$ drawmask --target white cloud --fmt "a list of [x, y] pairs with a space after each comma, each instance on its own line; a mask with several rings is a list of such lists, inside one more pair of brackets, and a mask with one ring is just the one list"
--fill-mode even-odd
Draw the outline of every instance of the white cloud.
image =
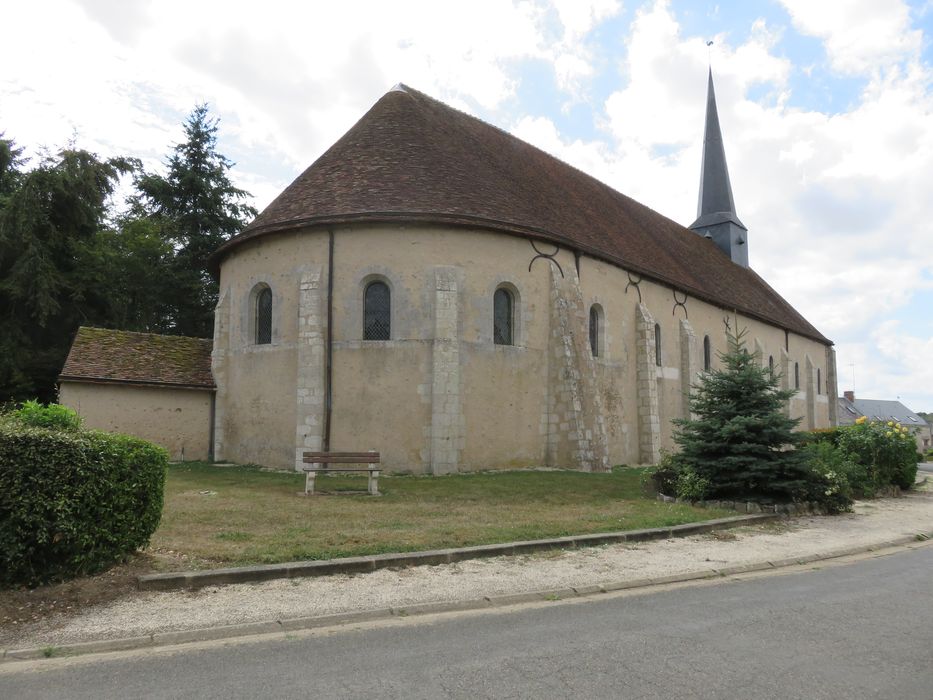
[[910, 28], [910, 11], [907, 5], [899, 0], [824, 0], [818, 3], [811, 0], [780, 0], [791, 15], [794, 25], [801, 33], [818, 37], [823, 40], [825, 49], [833, 67], [841, 73], [871, 73], [880, 68], [886, 68], [916, 54], [922, 46], [922, 31]]
[[623, 6], [616, 0], [554, 0], [553, 4], [563, 29], [562, 37], [550, 51], [550, 60], [552, 61], [558, 86], [576, 98], [580, 98], [582, 82], [593, 74], [594, 49], [585, 42], [587, 34], [599, 23], [619, 13]]
[[[7, 32], [0, 46], [0, 64], [17, 68], [0, 74], [0, 128], [23, 145], [61, 145], [76, 131], [81, 144], [104, 155], [137, 154], [152, 168], [182, 136], [181, 120], [196, 102], [208, 101], [221, 117], [221, 150], [240, 163], [233, 176], [263, 205], [338, 138], [395, 82], [405, 82], [463, 110], [476, 112], [685, 225], [694, 219], [699, 174], [708, 51], [703, 37], [685, 34], [673, 3], [657, 0], [637, 6], [628, 33], [596, 44], [597, 28], [623, 11], [617, 1], [482, 0], [459, 4], [424, 1], [319, 3], [180, 2], [122, 3], [62, 0], [54, 4], [14, 3], [4, 14], [9, 26], [40, 27], [43, 50], [36, 50], [36, 32]], [[933, 265], [931, 176], [933, 172], [933, 73], [919, 53], [925, 39], [902, 2], [782, 2], [791, 17], [785, 27], [772, 18], [755, 20], [745, 31], [716, 36], [711, 54], [720, 114], [739, 215], [749, 227], [752, 265], [829, 337], [839, 340], [840, 378], [849, 362], [857, 362], [860, 376], [878, 378], [872, 391], [878, 399], [898, 389], [898, 378], [930, 348], [922, 330], [907, 322], [892, 324], [914, 294], [929, 293]], [[822, 41], [832, 70], [862, 78], [864, 85], [850, 107], [831, 113], [796, 107], [794, 76], [820, 74], [820, 65], [793, 65], [781, 38], [795, 30]], [[561, 115], [516, 103], [524, 65], [549, 65], [566, 104], [593, 106], [599, 138], [582, 139], [560, 131]], [[592, 78], [609, 66], [618, 66], [618, 90], [597, 96]]]

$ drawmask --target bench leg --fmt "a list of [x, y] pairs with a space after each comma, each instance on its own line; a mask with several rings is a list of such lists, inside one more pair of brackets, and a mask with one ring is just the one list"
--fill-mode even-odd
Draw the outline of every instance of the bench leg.
[[380, 495], [378, 489], [378, 483], [379, 471], [370, 471], [369, 473], [368, 488], [369, 495], [376, 496]]
[[314, 488], [316, 472], [310, 471], [306, 472], [306, 476], [305, 495], [314, 495]]

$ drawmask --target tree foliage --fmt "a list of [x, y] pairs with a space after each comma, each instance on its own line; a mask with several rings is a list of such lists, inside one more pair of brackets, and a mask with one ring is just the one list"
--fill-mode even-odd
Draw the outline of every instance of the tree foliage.
[[0, 384], [6, 397], [23, 398], [34, 396], [49, 398], [73, 333], [79, 324], [100, 316], [89, 302], [79, 262], [106, 222], [108, 200], [121, 176], [133, 169], [133, 161], [123, 158], [101, 160], [85, 150], [67, 149], [46, 158], [33, 170], [24, 172], [19, 169], [22, 163], [10, 141], [3, 141], [0, 157], [7, 165], [0, 178], [4, 192], [0, 200], [0, 314], [4, 330], [0, 337]]
[[172, 289], [166, 291], [174, 314], [172, 330], [178, 334], [209, 337], [212, 331], [212, 316], [217, 297], [217, 284], [208, 271], [208, 257], [223, 243], [242, 229], [248, 221], [256, 215], [256, 210], [247, 203], [249, 193], [234, 186], [228, 175], [233, 163], [217, 152], [217, 119], [210, 118], [206, 104], [195, 107], [184, 126], [186, 140], [176, 145], [168, 161], [166, 175], [146, 173], [137, 178], [136, 185], [139, 193], [134, 202], [134, 211], [158, 226], [162, 239], [173, 245], [174, 253], [171, 262]]
[[750, 354], [745, 347], [744, 331], [729, 332], [728, 351], [720, 354], [721, 368], [704, 373], [691, 398], [691, 411], [695, 418], [676, 420], [675, 440], [681, 449], [676, 459], [683, 470], [704, 485], [708, 497], [756, 497], [789, 501], [806, 490], [809, 469], [800, 452], [794, 448], [799, 442], [799, 434], [792, 432], [800, 420], [788, 417], [783, 410], [786, 402], [795, 392], [779, 389], [779, 377], [762, 365], [759, 354]]
[[[196, 106], [185, 123], [185, 140], [175, 146], [167, 159], [165, 175], [144, 172], [136, 158], [102, 158], [72, 146], [44, 158], [29, 170], [22, 146], [0, 134], [0, 403], [38, 398], [45, 402], [55, 400], [55, 383], [77, 327], [81, 324], [135, 331], [210, 336], [217, 289], [207, 269], [207, 258], [256, 213], [247, 203], [248, 193], [234, 186], [228, 174], [233, 164], [217, 151], [217, 119], [211, 118], [206, 106]], [[115, 214], [111, 200], [124, 175], [132, 175], [133, 191], [126, 210]]]

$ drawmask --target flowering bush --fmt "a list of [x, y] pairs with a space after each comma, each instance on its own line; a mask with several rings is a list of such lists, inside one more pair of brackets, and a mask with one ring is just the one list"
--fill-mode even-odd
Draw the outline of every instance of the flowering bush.
[[851, 509], [854, 494], [853, 483], [859, 479], [859, 475], [863, 470], [848, 458], [846, 454], [828, 441], [818, 441], [803, 448], [812, 471], [808, 499], [820, 503], [830, 513], [846, 512]]
[[908, 429], [893, 421], [884, 422], [868, 421], [864, 416], [857, 420], [855, 425], [842, 428], [838, 431], [837, 444], [847, 457], [862, 468], [863, 473], [853, 486], [865, 495], [869, 495], [878, 489], [890, 485], [896, 485], [903, 489], [909, 489], [914, 483], [917, 469], [915, 451], [915, 443]]

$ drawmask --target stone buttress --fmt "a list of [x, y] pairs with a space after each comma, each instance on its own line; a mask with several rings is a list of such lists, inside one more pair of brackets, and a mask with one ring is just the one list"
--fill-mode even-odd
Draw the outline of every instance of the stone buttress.
[[464, 421], [461, 406], [461, 388], [458, 280], [459, 268], [447, 266], [435, 267], [434, 334], [432, 353], [431, 416], [430, 439], [430, 473], [435, 474], [445, 474], [458, 472], [460, 454], [464, 446]]
[[318, 264], [301, 275], [299, 293], [296, 393], [296, 423], [295, 470], [300, 471], [302, 467], [302, 452], [307, 451], [320, 451], [323, 446], [326, 359], [325, 346], [326, 320], [323, 313], [322, 268]]
[[569, 268], [565, 278], [555, 266], [550, 265], [550, 321], [547, 450], [547, 462], [549, 466], [573, 466], [585, 471], [606, 471], [610, 468], [607, 430], [605, 423], [603, 398], [596, 371], [596, 364], [589, 347], [588, 316], [575, 268]]
[[213, 441], [213, 456], [216, 461], [222, 461], [226, 459], [226, 411], [228, 398], [228, 355], [230, 351], [230, 327], [232, 310], [230, 299], [230, 291], [227, 287], [221, 293], [214, 311], [214, 329], [213, 346], [211, 356], [211, 369], [216, 389], [215, 394], [213, 424], [214, 428]]
[[657, 365], [655, 351], [655, 320], [644, 304], [638, 303], [636, 307], [636, 390], [638, 424], [639, 462], [643, 464], [657, 464], [660, 458], [660, 418]]

